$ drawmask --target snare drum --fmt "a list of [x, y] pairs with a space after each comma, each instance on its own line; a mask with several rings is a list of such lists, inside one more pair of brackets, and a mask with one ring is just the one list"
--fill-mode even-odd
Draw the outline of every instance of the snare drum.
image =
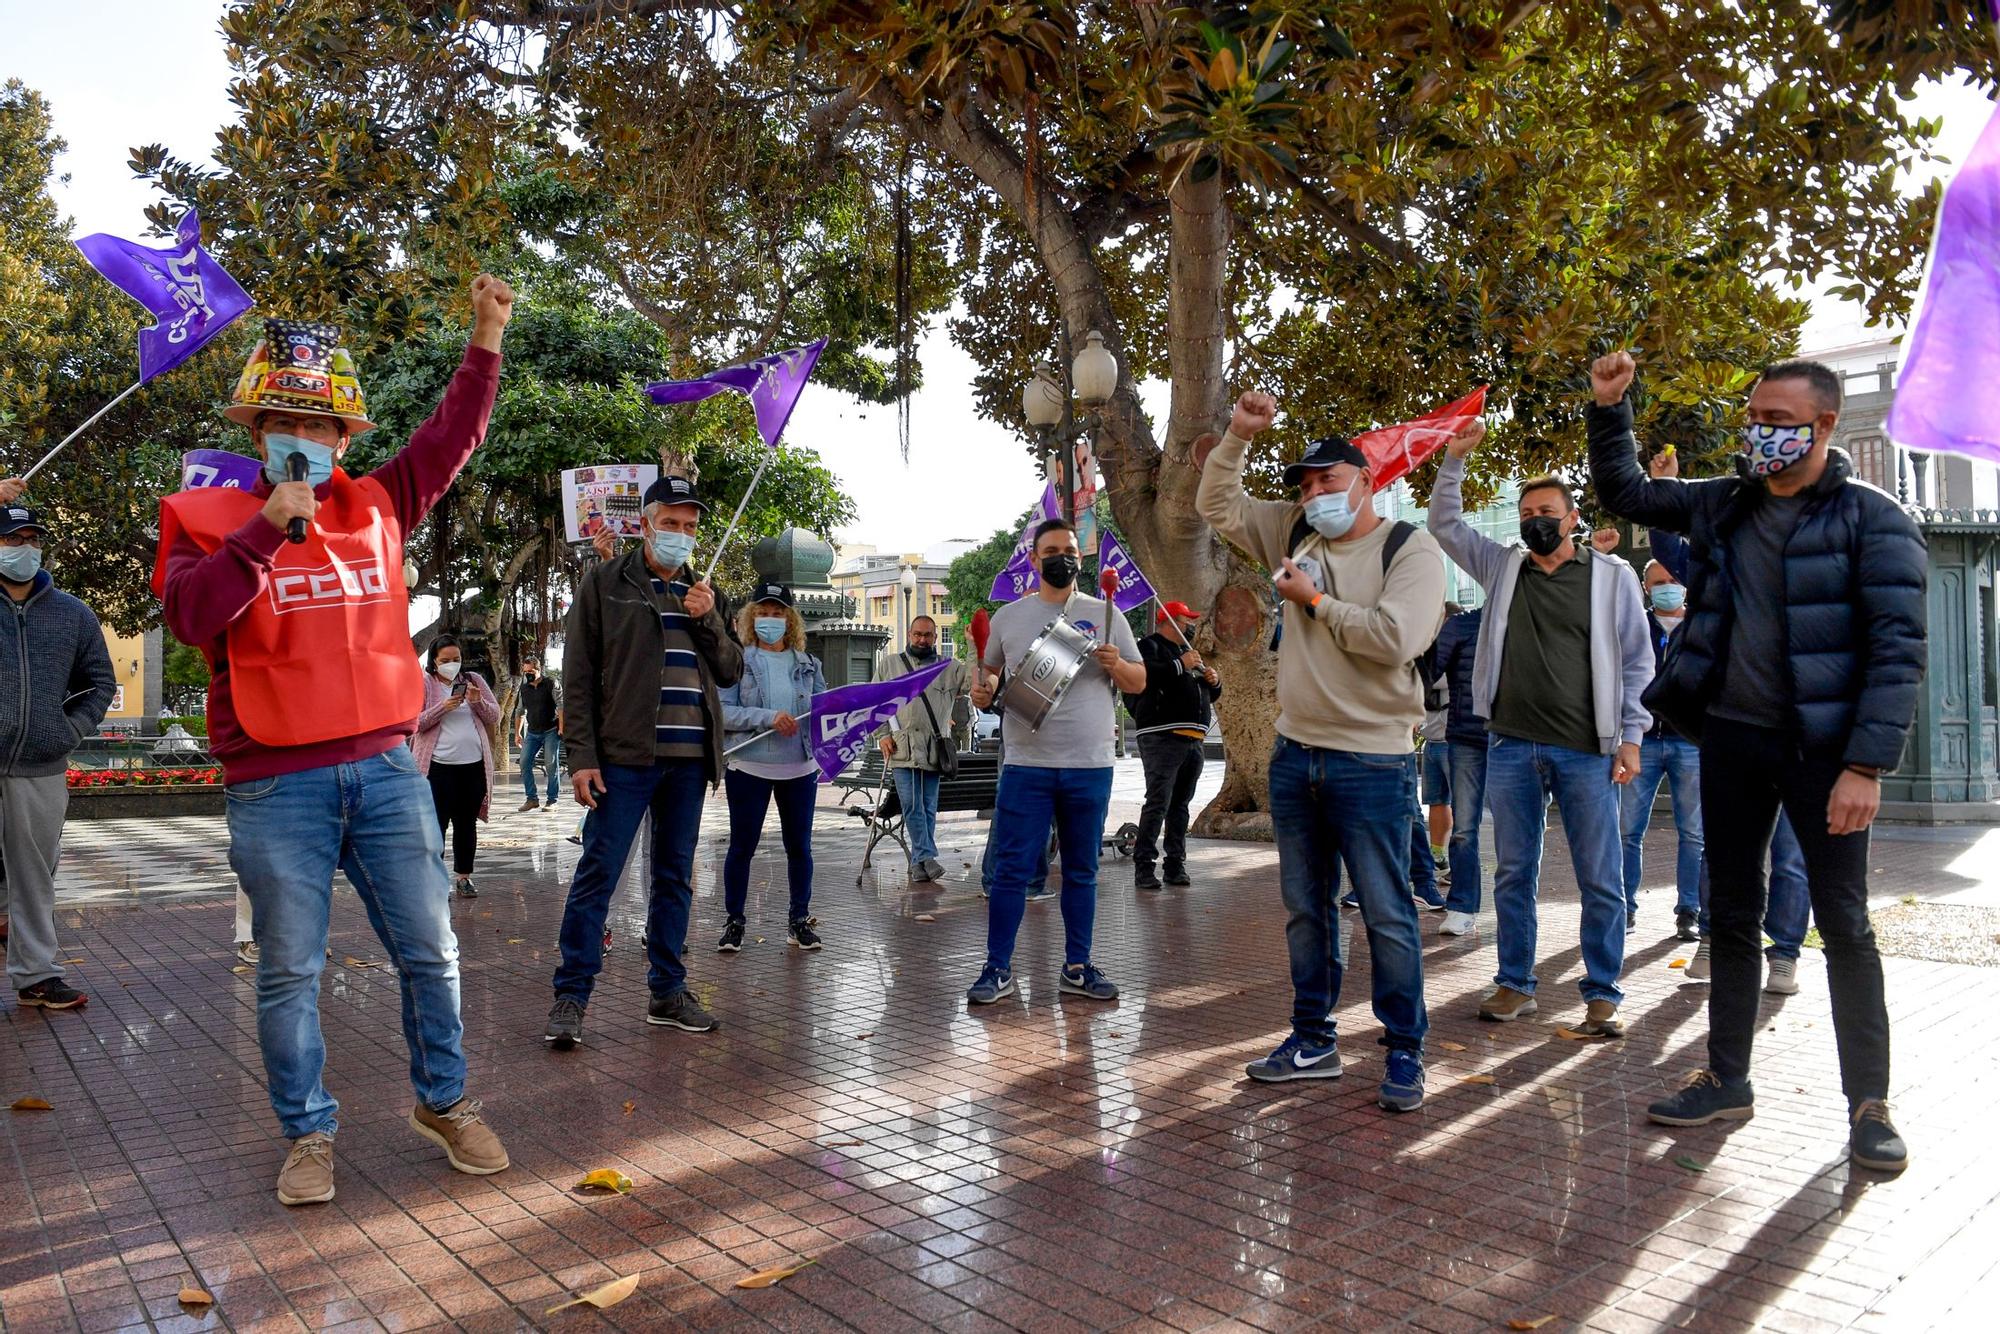
[[1029, 725], [1035, 732], [1055, 709], [1096, 646], [1098, 642], [1059, 614], [1031, 643], [1023, 661], [1010, 680], [1000, 702], [1003, 708]]

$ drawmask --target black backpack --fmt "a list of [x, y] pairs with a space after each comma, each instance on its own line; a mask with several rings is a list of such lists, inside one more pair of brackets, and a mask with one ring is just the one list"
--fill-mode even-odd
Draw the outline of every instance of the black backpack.
[[[1447, 687], [1436, 661], [1434, 644], [1410, 664], [1417, 673], [1424, 690], [1424, 706], [1427, 712], [1445, 708], [1447, 703]], [[1385, 578], [1395, 558], [1417, 529], [1410, 522], [1398, 520], [1394, 522], [1382, 548], [1381, 567]], [[1295, 522], [1288, 538], [1287, 550], [1295, 556], [1300, 546], [1312, 533], [1311, 526], [1302, 514]], [[1283, 622], [1281, 616], [1276, 622], [1270, 649], [1275, 652], [1281, 643]]]

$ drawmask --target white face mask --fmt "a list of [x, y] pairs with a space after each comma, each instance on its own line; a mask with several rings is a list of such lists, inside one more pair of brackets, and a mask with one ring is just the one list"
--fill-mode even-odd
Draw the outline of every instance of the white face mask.
[[437, 674], [448, 681], [453, 680], [458, 676], [461, 670], [461, 663], [456, 661], [438, 663], [436, 667]]

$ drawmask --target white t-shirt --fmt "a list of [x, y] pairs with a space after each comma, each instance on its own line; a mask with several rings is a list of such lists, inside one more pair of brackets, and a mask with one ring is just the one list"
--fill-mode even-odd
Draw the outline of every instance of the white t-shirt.
[[[1032, 767], [1071, 768], [1109, 768], [1114, 762], [1114, 691], [1108, 674], [1092, 659], [1087, 659], [1059, 703], [1036, 731], [1012, 710], [1003, 711], [1002, 738], [1005, 764]], [[1022, 665], [1030, 645], [1066, 606], [1069, 619], [1077, 628], [1102, 641], [1107, 607], [1103, 599], [1075, 592], [1066, 604], [1051, 604], [1033, 593], [994, 611], [984, 664], [991, 671], [1005, 671], [1010, 679]], [[1110, 618], [1110, 639], [1126, 661], [1140, 662], [1140, 653], [1125, 617], [1113, 609]]]
[[439, 726], [439, 733], [431, 763], [454, 764], [482, 763], [484, 757], [479, 741], [477, 720], [474, 716], [471, 701], [472, 687], [468, 686], [465, 703], [445, 714]]

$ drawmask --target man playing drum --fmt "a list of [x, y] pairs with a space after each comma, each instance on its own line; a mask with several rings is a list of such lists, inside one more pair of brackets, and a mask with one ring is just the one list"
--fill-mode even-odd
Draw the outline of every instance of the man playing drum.
[[1052, 819], [1056, 825], [1062, 870], [1061, 908], [1065, 927], [1065, 961], [1058, 990], [1103, 1001], [1117, 998], [1118, 988], [1091, 963], [1098, 857], [1112, 783], [1115, 690], [1137, 693], [1145, 687], [1146, 672], [1128, 623], [1101, 599], [1080, 595], [1075, 587], [1081, 564], [1074, 529], [1065, 519], [1049, 519], [1036, 528], [1034, 551], [1040, 576], [1039, 591], [995, 611], [973, 702], [983, 709], [991, 704], [998, 685], [991, 672], [1004, 672], [1010, 681], [1003, 699], [1003, 763], [993, 819], [996, 862], [990, 900], [987, 965], [966, 996], [973, 1005], [995, 1003], [1018, 989], [1011, 968], [1015, 942], [1025, 911], [1026, 892]]

